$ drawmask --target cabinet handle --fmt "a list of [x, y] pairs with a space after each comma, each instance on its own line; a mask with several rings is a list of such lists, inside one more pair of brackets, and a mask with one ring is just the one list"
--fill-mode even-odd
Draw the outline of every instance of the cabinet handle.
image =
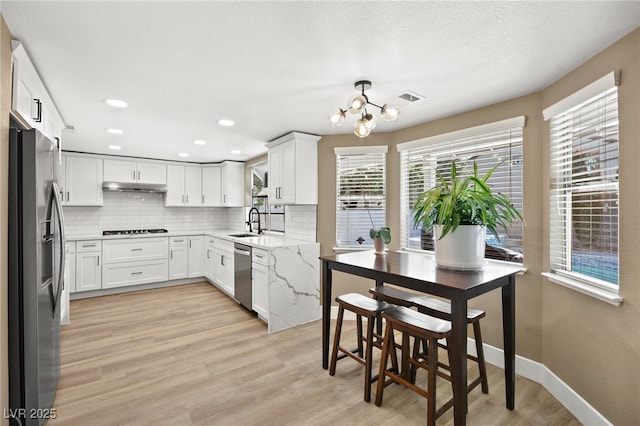
[[259, 254], [255, 254], [255, 257], [262, 259], [264, 256]]
[[66, 199], [67, 197], [67, 202], [71, 201], [70, 200], [70, 192], [68, 191], [66, 192], [67, 196]]
[[170, 250], [170, 259], [173, 259], [173, 250]]
[[227, 199], [225, 198], [227, 198], [226, 194], [224, 195], [223, 196], [223, 204], [226, 204], [227, 203]]
[[186, 196], [186, 204], [190, 203], [188, 201], [188, 193]]
[[135, 182], [136, 176], [136, 172], [134, 169], [132, 172], [132, 178]]
[[180, 240], [176, 239], [175, 238], [174, 242], [182, 242], [185, 240], [182, 239], [178, 239]]
[[131, 275], [140, 275], [144, 272], [131, 272]]
[[138, 181], [142, 180], [141, 179], [141, 172], [139, 171], [138, 170], [137, 175]]
[[97, 266], [100, 266], [100, 257], [98, 254], [97, 259]]
[[33, 98], [36, 109], [36, 113], [34, 118], [33, 116], [34, 122], [40, 123], [42, 120], [42, 102], [38, 99]]
[[83, 248], [92, 247], [96, 247], [96, 246], [95, 242], [94, 244], [83, 244], [82, 246]]
[[192, 246], [192, 240], [189, 240], [189, 248], [193, 247]]
[[221, 255], [220, 257], [221, 261], [221, 265], [225, 266], [224, 265], [224, 255]]
[[184, 198], [185, 197], [183, 193], [182, 196], [182, 201], [181, 201], [183, 205], [185, 201]]
[[144, 249], [140, 248], [132, 248], [131, 251], [141, 251]]
[[202, 204], [206, 203], [205, 202], [205, 197], [206, 196], [202, 195]]
[[210, 252], [211, 251], [207, 250], [207, 258], [210, 258]]

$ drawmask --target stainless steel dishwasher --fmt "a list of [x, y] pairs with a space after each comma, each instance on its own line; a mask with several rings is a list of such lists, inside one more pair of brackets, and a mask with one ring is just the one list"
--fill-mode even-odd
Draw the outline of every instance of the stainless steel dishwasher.
[[252, 309], [252, 278], [251, 274], [252, 262], [252, 248], [246, 245], [235, 243], [234, 248], [234, 297], [244, 307], [251, 311]]

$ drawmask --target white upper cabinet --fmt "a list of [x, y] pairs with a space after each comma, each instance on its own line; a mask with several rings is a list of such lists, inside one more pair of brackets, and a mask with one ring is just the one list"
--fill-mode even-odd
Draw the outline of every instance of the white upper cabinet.
[[221, 166], [202, 166], [202, 206], [222, 206], [221, 177]]
[[103, 201], [102, 179], [103, 173], [103, 160], [100, 158], [92, 157], [76, 156], [65, 154], [62, 157], [63, 162], [60, 172], [60, 188], [63, 204], [69, 206], [103, 206]]
[[187, 166], [167, 165], [167, 192], [165, 198], [165, 206], [201, 206], [202, 190], [201, 166]]
[[225, 207], [239, 207], [244, 205], [244, 163], [236, 162], [230, 162], [224, 161], [222, 165], [202, 166], [202, 206]]
[[26, 127], [35, 128], [51, 139], [60, 138], [64, 124], [55, 106], [22, 44], [16, 40], [12, 40], [12, 62], [13, 68], [12, 115]]
[[148, 162], [138, 162], [123, 160], [104, 160], [104, 181], [113, 182], [134, 183], [157, 184], [167, 184], [167, 179], [166, 173], [167, 166], [163, 164]]
[[318, 172], [317, 147], [318, 136], [296, 132], [292, 132], [267, 144], [268, 152], [269, 186], [269, 204], [317, 204], [318, 200], [317, 192]]
[[244, 205], [244, 163], [234, 162], [224, 162], [221, 171], [221, 188], [222, 206], [229, 207], [239, 207]]

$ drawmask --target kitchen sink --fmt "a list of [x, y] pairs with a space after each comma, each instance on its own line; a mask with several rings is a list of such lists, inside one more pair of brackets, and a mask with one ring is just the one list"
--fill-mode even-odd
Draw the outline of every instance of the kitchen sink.
[[259, 236], [256, 234], [242, 233], [244, 234], [231, 234], [227, 236], [239, 238], [254, 237]]

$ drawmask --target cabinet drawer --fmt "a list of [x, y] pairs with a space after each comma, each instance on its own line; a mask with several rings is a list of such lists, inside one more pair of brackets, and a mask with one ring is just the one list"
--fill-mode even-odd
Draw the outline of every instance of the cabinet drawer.
[[252, 248], [252, 262], [255, 263], [266, 266], [270, 265], [269, 264], [269, 252], [266, 250], [256, 248]]
[[98, 240], [92, 240], [90, 241], [78, 241], [76, 244], [76, 252], [86, 252], [101, 251], [102, 249], [102, 241]]
[[187, 241], [189, 237], [185, 236], [180, 236], [178, 237], [170, 237], [170, 242], [169, 240], [170, 247], [174, 247], [185, 246], [187, 245]]
[[158, 259], [168, 259], [168, 237], [158, 237], [156, 238], [139, 238], [110, 240], [104, 242], [104, 263], [108, 264], [121, 262]]
[[234, 242], [218, 238], [216, 238], [214, 242], [214, 247], [221, 250], [229, 252], [233, 252], [234, 250]]
[[102, 277], [103, 279], [102, 288], [110, 288], [119, 287], [164, 281], [168, 281], [168, 259], [158, 260], [107, 264], [103, 265]]

